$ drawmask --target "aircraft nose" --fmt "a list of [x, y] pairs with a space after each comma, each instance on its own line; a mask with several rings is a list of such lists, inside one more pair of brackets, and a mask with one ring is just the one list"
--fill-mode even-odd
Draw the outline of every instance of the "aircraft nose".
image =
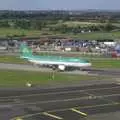
[[87, 66], [92, 66], [92, 64], [90, 63], [88, 63]]

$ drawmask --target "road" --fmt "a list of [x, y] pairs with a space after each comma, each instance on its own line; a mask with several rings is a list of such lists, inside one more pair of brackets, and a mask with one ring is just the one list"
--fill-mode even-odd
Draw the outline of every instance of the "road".
[[[37, 53], [42, 54], [40, 53], [47, 55], [53, 55], [62, 56], [75, 57], [79, 57], [87, 59], [100, 60], [108, 60], [115, 59], [117, 58], [111, 58], [110, 56], [106, 57], [108, 56], [105, 57], [101, 55], [101, 57], [99, 53], [98, 54], [94, 53], [90, 53], [78, 52], [68, 52], [54, 51], [40, 51]], [[19, 56], [20, 54], [18, 50], [12, 51], [10, 51], [0, 50], [0, 56], [5, 56], [3, 55], [10, 56]]]
[[24, 120], [63, 120], [91, 120], [88, 118], [98, 118], [93, 120], [100, 120], [100, 119], [103, 113], [103, 115], [102, 120], [113, 120], [112, 112], [114, 115], [114, 119], [116, 120], [120, 120], [120, 116], [118, 116], [118, 111], [120, 114], [120, 105], [119, 101], [120, 95], [119, 89], [120, 91], [120, 85], [112, 83], [110, 84], [100, 84], [87, 86], [83, 86], [56, 88], [47, 89], [37, 88], [16, 89], [8, 89], [4, 91], [4, 89], [0, 89], [0, 119], [3, 120], [15, 120], [17, 116], [18, 117], [22, 118]]

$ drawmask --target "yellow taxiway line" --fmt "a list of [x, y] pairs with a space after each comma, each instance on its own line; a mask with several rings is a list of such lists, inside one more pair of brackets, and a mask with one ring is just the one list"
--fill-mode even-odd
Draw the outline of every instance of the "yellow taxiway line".
[[22, 118], [18, 117], [13, 120], [24, 120]]
[[45, 112], [43, 112], [43, 115], [47, 116], [60, 120], [64, 119], [63, 118], [49, 113]]
[[84, 116], [87, 116], [87, 114], [83, 112], [77, 110], [73, 108], [71, 110]]

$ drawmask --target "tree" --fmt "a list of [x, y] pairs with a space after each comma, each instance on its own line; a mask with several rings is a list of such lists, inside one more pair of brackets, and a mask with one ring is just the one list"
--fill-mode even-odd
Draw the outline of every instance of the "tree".
[[105, 24], [104, 29], [105, 31], [109, 31], [113, 30], [114, 26], [109, 22]]
[[60, 29], [61, 33], [66, 33], [67, 31], [67, 25], [63, 24], [60, 26]]
[[0, 21], [0, 27], [10, 27], [10, 26], [7, 20], [4, 20]]
[[30, 29], [31, 25], [31, 24], [29, 20], [16, 20], [15, 23], [15, 27], [18, 28], [26, 29]]
[[48, 24], [44, 21], [40, 20], [34, 20], [34, 23], [32, 23], [32, 27], [35, 29], [41, 30], [43, 28]]

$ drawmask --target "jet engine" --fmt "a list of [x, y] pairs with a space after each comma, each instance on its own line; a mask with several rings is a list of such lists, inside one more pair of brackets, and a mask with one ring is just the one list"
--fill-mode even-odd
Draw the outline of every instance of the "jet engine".
[[64, 71], [65, 70], [65, 66], [63, 65], [59, 65], [58, 68], [59, 70]]

